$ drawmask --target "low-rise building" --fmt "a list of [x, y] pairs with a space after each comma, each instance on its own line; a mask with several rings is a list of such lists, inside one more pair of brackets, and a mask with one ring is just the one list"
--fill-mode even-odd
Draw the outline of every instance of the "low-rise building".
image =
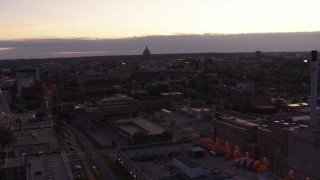
[[38, 180], [47, 179], [60, 179], [62, 180], [73, 179], [73, 176], [69, 166], [67, 158], [65, 154], [61, 152], [62, 153], [59, 152], [55, 153], [51, 153], [39, 155], [30, 155], [24, 156], [25, 162], [27, 166], [27, 175], [28, 179]]
[[256, 158], [257, 154], [257, 130], [259, 126], [258, 124], [247, 121], [243, 119], [238, 118], [231, 116], [226, 115], [222, 115], [214, 119], [213, 124], [214, 137], [219, 139], [221, 143], [222, 142], [228, 142], [230, 146], [230, 147], [234, 147], [234, 148], [239, 150], [239, 152], [243, 155], [247, 152], [252, 156], [250, 157]]
[[173, 165], [179, 169], [190, 178], [197, 178], [201, 176], [206, 176], [210, 174], [210, 170], [207, 168], [187, 157], [182, 156], [180, 157], [174, 158], [173, 163]]
[[16, 72], [16, 79], [17, 87], [17, 91], [19, 95], [22, 95], [22, 88], [28, 88], [34, 86], [38, 81], [39, 83], [40, 79], [39, 68], [21, 68], [23, 69], [18, 69]]
[[15, 157], [23, 155], [29, 155], [42, 153], [46, 153], [55, 152], [59, 150], [59, 145], [58, 140], [53, 128], [52, 127], [52, 123], [43, 123], [41, 124], [27, 124], [19, 127], [15, 126], [12, 127], [13, 132], [16, 138], [16, 140], [13, 145], [9, 148], [9, 152], [11, 153], [13, 157]]
[[184, 114], [186, 114], [191, 117], [193, 117], [199, 119], [208, 118], [212, 118], [213, 114], [213, 111], [211, 109], [207, 108], [196, 108], [184, 106], [180, 108], [179, 107], [178, 111]]
[[288, 155], [288, 164], [289, 168], [287, 172], [296, 179], [320, 179], [320, 173], [319, 169], [320, 165], [320, 132], [319, 128], [317, 129], [305, 128], [301, 128], [293, 131], [289, 134], [289, 141], [288, 145], [289, 150]]
[[95, 123], [106, 122], [107, 117], [126, 117], [131, 116], [136, 113], [137, 113], [139, 108], [138, 105], [138, 101], [137, 101], [130, 97], [125, 95], [116, 94], [112, 96], [107, 98], [102, 99], [98, 105], [99, 106], [85, 107], [84, 108], [84, 113], [86, 117], [87, 120], [92, 122]]
[[66, 180], [73, 179], [72, 173], [68, 164], [67, 158], [65, 154], [58, 152], [53, 153], [42, 154], [32, 155], [27, 155], [19, 157], [11, 158], [7, 158], [4, 167], [1, 168], [0, 173], [1, 180], [20, 180], [31, 179], [35, 180], [50, 179], [57, 179]]
[[13, 158], [7, 158], [3, 167], [1, 167], [0, 172], [0, 174], [1, 180], [23, 180], [27, 179], [26, 167], [23, 160], [25, 160], [21, 157], [15, 157]]
[[125, 120], [119, 120], [115, 122], [114, 123], [114, 127], [123, 135], [127, 138], [133, 143], [140, 143], [153, 142], [166, 141], [171, 140], [172, 136], [173, 135], [170, 136], [164, 128], [146, 119], [127, 119]]
[[179, 101], [184, 99], [184, 94], [180, 92], [165, 92], [167, 93], [162, 93], [160, 94], [163, 99], [165, 99], [173, 101]]

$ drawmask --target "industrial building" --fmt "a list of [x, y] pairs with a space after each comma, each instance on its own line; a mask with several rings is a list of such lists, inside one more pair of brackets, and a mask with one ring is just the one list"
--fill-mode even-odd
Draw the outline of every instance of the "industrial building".
[[319, 169], [320, 165], [320, 129], [318, 121], [317, 93], [318, 86], [317, 82], [318, 72], [318, 66], [317, 51], [311, 51], [311, 94], [310, 119], [310, 123], [309, 127], [303, 127], [294, 131], [289, 134], [288, 141], [289, 141], [288, 146], [289, 151], [288, 154], [288, 168], [287, 177], [294, 179], [320, 179], [320, 173]]
[[96, 106], [84, 107], [84, 113], [86, 120], [87, 120], [93, 123], [99, 123], [106, 122], [106, 118], [111, 117], [125, 117], [132, 116], [133, 114], [138, 112], [138, 101], [134, 100], [130, 97], [125, 95], [117, 94], [107, 98], [102, 99], [98, 105], [99, 106]]
[[1, 180], [20, 180], [31, 179], [36, 180], [49, 179], [53, 179], [66, 180], [73, 179], [73, 176], [68, 164], [67, 158], [65, 154], [58, 152], [53, 153], [43, 154], [31, 155], [27, 155], [19, 157], [11, 158], [7, 158], [4, 167], [1, 168], [0, 173]]
[[204, 119], [209, 118], [211, 119], [213, 117], [213, 113], [211, 109], [207, 108], [196, 108], [184, 106], [180, 108], [179, 107], [178, 111], [191, 117], [199, 119]]
[[44, 121], [46, 122], [32, 123], [26, 123], [12, 126], [12, 130], [17, 140], [12, 145], [7, 148], [7, 155], [4, 166], [0, 170], [0, 179], [6, 180], [45, 179], [72, 179], [73, 176], [69, 168], [68, 162], [65, 153], [60, 152], [58, 140], [56, 135], [51, 121]]
[[297, 179], [320, 179], [320, 173], [319, 169], [320, 165], [320, 133], [319, 129], [312, 129], [307, 128], [294, 131], [289, 135], [289, 141], [288, 146], [289, 144], [288, 162], [289, 170], [292, 171], [293, 176]]
[[28, 155], [37, 154], [40, 152], [44, 153], [55, 152], [59, 150], [59, 146], [57, 137], [52, 127], [52, 123], [43, 123], [38, 125], [34, 124], [34, 125], [30, 124], [24, 125], [20, 127], [13, 127], [12, 129], [14, 134], [16, 138], [16, 140], [9, 150], [9, 153], [12, 153], [12, 156]]
[[256, 158], [257, 156], [257, 147], [258, 149], [257, 140], [257, 130], [259, 126], [257, 123], [253, 123], [233, 116], [225, 115], [220, 115], [213, 120], [213, 133], [215, 138], [218, 138], [221, 143], [223, 143], [227, 142], [230, 146], [230, 147], [239, 149], [239, 151], [243, 156], [247, 151], [252, 156], [250, 157]]
[[139, 143], [135, 138], [139, 133], [145, 136], [141, 139], [144, 143], [147, 142], [153, 142], [166, 141], [171, 140], [171, 137], [166, 136], [166, 130], [162, 127], [146, 119], [142, 119], [138, 118], [136, 119], [131, 119], [119, 120], [114, 122], [114, 126], [119, 133], [123, 135], [128, 139], [130, 139], [131, 144], [132, 143]]

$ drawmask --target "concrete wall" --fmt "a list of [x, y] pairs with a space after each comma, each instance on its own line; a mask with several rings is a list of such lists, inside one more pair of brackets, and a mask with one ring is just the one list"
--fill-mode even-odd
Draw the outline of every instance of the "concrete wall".
[[258, 141], [258, 155], [261, 159], [266, 158], [269, 160], [273, 160], [274, 156], [274, 140], [272, 130], [268, 129], [258, 128], [258, 133], [257, 137]]
[[227, 141], [233, 149], [236, 146], [238, 146], [241, 153], [242, 154], [246, 153], [245, 152], [245, 142], [246, 144], [245, 138], [246, 130], [242, 128], [241, 128], [221, 122], [222, 121], [214, 121], [214, 134], [215, 138], [219, 138], [223, 144], [226, 140]]
[[298, 179], [307, 179], [305, 178], [314, 179], [320, 179], [320, 152], [319, 137], [320, 139], [319, 133], [317, 134], [313, 134], [311, 133], [307, 135], [306, 134], [293, 132], [289, 134], [289, 153], [288, 160], [289, 170], [290, 168]]
[[123, 152], [125, 152], [128, 157], [131, 158], [146, 156], [159, 155], [164, 155], [173, 152], [184, 152], [188, 151], [192, 146], [193, 148], [193, 142], [177, 144], [173, 144], [164, 142], [165, 143], [157, 143], [151, 144], [139, 145], [133, 146], [123, 147]]

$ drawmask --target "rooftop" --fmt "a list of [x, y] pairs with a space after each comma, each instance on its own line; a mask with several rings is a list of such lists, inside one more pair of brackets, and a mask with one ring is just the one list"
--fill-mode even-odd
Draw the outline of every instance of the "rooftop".
[[306, 103], [294, 103], [292, 104], [288, 104], [289, 107], [297, 107], [308, 106], [308, 104]]
[[164, 132], [165, 130], [165, 129], [158, 125], [148, 120], [144, 119], [132, 119], [131, 122], [137, 126], [145, 130], [151, 134], [160, 134]]
[[7, 158], [5, 162], [4, 168], [6, 168], [19, 167], [23, 165], [23, 159], [20, 157], [16, 158]]
[[137, 127], [132, 125], [122, 125], [124, 126], [120, 126], [119, 128], [124, 131], [131, 135], [135, 135], [133, 134], [137, 132], [141, 130]]
[[110, 97], [104, 98], [101, 100], [101, 103], [106, 103], [118, 101], [128, 101], [133, 100], [133, 98], [126, 95], [118, 94], [116, 94]]
[[297, 130], [293, 131], [294, 136], [297, 136], [305, 140], [309, 140], [314, 141], [312, 140], [317, 139], [317, 140], [319, 144], [320, 131], [320, 127], [314, 128], [304, 127], [306, 128], [295, 129]]
[[219, 121], [237, 126], [243, 128], [247, 128], [260, 126], [258, 124], [250, 122], [250, 121], [245, 120], [231, 116], [225, 115], [221, 115], [223, 116], [218, 116], [222, 119], [216, 119]]
[[55, 179], [64, 180], [71, 179], [72, 175], [68, 173], [67, 167], [69, 166], [65, 163], [67, 163], [63, 157], [62, 158], [62, 153], [49, 153], [51, 154], [46, 154], [34, 156], [25, 156], [25, 161], [30, 164], [32, 165], [28, 167], [28, 179], [38, 180], [47, 179]]
[[161, 95], [165, 96], [172, 95], [181, 95], [184, 93], [178, 92], [169, 92], [165, 93], [161, 93]]
[[190, 168], [197, 168], [202, 167], [201, 165], [190, 159], [184, 156], [179, 156], [181, 157], [174, 158], [184, 164]]
[[207, 108], [192, 108], [192, 111], [197, 112], [211, 112], [211, 109]]
[[[49, 128], [53, 127], [53, 125], [51, 121], [43, 121], [45, 122], [33, 123], [26, 123], [22, 124], [21, 128], [24, 130], [40, 129], [43, 128]], [[19, 129], [19, 125], [16, 124], [12, 126], [12, 130], [14, 131], [18, 131]]]
[[143, 130], [149, 133], [150, 134], [160, 134], [164, 132], [165, 130], [165, 129], [158, 125], [146, 119], [128, 119], [124, 120], [118, 120], [116, 123], [121, 130], [123, 130], [129, 134], [132, 135], [136, 132], [142, 130]]
[[15, 137], [16, 135], [16, 140], [14, 144], [14, 146], [29, 145], [37, 144], [48, 143], [53, 147], [58, 147], [58, 141], [55, 133], [53, 129], [54, 128], [43, 128], [39, 129], [31, 129], [19, 131], [14, 131]]
[[189, 149], [193, 152], [201, 151], [204, 151], [204, 149], [200, 147], [193, 147]]

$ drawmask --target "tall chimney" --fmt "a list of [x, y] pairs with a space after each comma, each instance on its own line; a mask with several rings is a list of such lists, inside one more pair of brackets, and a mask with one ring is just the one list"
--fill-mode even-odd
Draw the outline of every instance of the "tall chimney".
[[311, 52], [311, 89], [311, 103], [310, 120], [310, 127], [316, 127], [317, 125], [317, 84], [318, 68], [317, 53], [318, 52], [314, 50], [312, 51]]

